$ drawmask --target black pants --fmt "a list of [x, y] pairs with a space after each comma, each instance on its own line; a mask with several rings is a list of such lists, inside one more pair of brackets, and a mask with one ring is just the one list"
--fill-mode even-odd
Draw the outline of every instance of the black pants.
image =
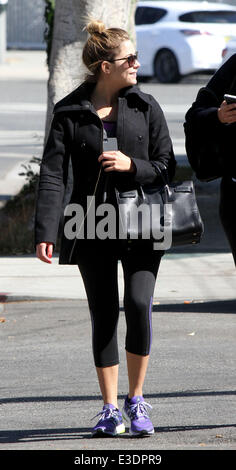
[[219, 209], [220, 217], [223, 227], [230, 245], [235, 264], [236, 266], [236, 230], [235, 215], [234, 215], [236, 204], [236, 182], [232, 181], [232, 177], [224, 177], [221, 182], [220, 201], [220, 205]]
[[[119, 314], [118, 271], [118, 259], [122, 264], [124, 275], [124, 306], [127, 328], [125, 346], [128, 352], [144, 356], [150, 353], [152, 338], [152, 304], [154, 287], [160, 262], [163, 252], [150, 249], [141, 249], [140, 244], [134, 241], [124, 244], [118, 249], [106, 249], [107, 244], [98, 240], [96, 249], [90, 249], [85, 246], [78, 250], [78, 264], [85, 286], [91, 316], [92, 328], [92, 337], [94, 361], [97, 367], [104, 367], [119, 364], [119, 358], [117, 336], [117, 329]], [[92, 241], [95, 247], [97, 241]]]

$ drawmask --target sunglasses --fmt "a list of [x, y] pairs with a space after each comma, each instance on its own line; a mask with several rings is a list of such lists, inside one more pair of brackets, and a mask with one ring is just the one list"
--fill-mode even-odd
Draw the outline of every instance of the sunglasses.
[[128, 63], [129, 67], [132, 67], [135, 63], [138, 58], [138, 53], [137, 50], [135, 54], [131, 54], [127, 57], [125, 57], [117, 59], [110, 60], [110, 62], [113, 62], [121, 60], [126, 60]]

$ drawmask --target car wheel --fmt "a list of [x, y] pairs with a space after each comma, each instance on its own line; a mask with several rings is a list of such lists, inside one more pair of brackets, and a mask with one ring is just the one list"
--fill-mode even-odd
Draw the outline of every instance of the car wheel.
[[171, 51], [167, 49], [162, 49], [164, 50], [159, 51], [155, 59], [154, 65], [154, 69], [155, 75], [159, 82], [164, 83], [175, 83], [179, 82], [180, 78], [181, 78], [178, 65], [177, 60], [175, 56]]

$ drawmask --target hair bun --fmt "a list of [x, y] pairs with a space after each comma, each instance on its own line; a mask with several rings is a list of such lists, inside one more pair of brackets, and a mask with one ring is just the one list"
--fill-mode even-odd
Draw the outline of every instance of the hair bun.
[[92, 20], [87, 24], [86, 29], [87, 31], [90, 35], [98, 33], [99, 34], [100, 34], [104, 33], [106, 29], [105, 25], [102, 21], [98, 20]]

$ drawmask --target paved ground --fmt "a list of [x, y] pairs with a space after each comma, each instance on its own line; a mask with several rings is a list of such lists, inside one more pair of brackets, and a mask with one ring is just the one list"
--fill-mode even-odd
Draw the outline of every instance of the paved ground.
[[[1, 326], [1, 428], [0, 435], [1, 449], [37, 449], [46, 450], [73, 449], [80, 450], [115, 449], [136, 450], [150, 449], [201, 450], [236, 449], [235, 420], [235, 302], [227, 300], [188, 304], [181, 302], [170, 303], [169, 299], [154, 306], [152, 354], [145, 386], [145, 398], [152, 406], [152, 417], [156, 432], [153, 437], [140, 440], [130, 438], [128, 433], [117, 439], [91, 439], [90, 430], [97, 420], [91, 420], [102, 406], [92, 360], [90, 322], [86, 301], [76, 300], [6, 303], [2, 314], [6, 320]], [[121, 305], [119, 328], [120, 358], [119, 403], [121, 407], [127, 390], [126, 365], [123, 346], [125, 331], [124, 313]]]

